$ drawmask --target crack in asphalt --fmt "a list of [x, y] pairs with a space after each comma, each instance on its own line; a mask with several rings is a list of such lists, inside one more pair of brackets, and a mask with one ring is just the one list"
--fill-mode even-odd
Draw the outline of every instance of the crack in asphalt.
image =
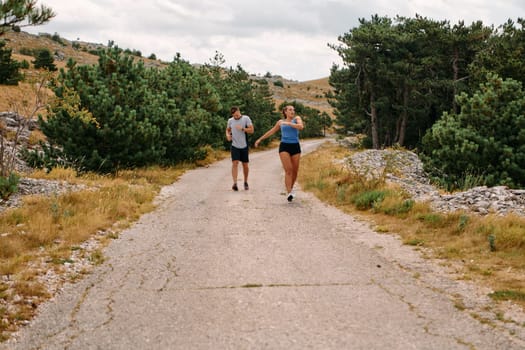
[[336, 282], [332, 283], [302, 283], [298, 284], [290, 283], [272, 283], [268, 284], [254, 283], [249, 283], [241, 285], [212, 286], [208, 287], [186, 288], [176, 289], [177, 291], [198, 290], [210, 290], [233, 289], [239, 289], [262, 288], [291, 288], [314, 287], [334, 287], [351, 286], [355, 286], [357, 283], [345, 282]]

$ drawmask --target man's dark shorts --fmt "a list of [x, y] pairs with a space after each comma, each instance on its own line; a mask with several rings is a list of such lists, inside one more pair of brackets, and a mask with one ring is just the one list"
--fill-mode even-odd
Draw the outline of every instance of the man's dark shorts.
[[241, 149], [231, 146], [231, 157], [232, 161], [236, 161], [234, 160], [240, 161], [243, 163], [247, 163], [249, 162], [249, 158], [248, 153], [249, 153], [249, 149], [248, 147]]
[[285, 143], [281, 142], [279, 146], [279, 153], [284, 152], [286, 152], [290, 154], [290, 156], [301, 153], [300, 143]]

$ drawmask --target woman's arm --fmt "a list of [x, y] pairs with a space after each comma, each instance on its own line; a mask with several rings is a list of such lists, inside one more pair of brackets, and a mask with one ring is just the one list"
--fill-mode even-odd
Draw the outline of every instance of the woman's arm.
[[302, 120], [301, 117], [297, 116], [293, 119], [297, 122], [296, 123], [290, 122], [284, 122], [283, 120], [283, 124], [288, 125], [298, 130], [302, 130], [304, 129], [304, 125]]
[[280, 127], [282, 120], [278, 120], [275, 125], [258, 139], [256, 141], [254, 145], [256, 146], [254, 147], [258, 147], [259, 143], [263, 140], [269, 137], [277, 132], [280, 128]]

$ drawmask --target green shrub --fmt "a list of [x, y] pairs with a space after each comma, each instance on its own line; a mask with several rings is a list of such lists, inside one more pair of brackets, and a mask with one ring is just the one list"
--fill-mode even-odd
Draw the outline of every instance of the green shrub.
[[34, 51], [31, 49], [24, 47], [23, 47], [19, 49], [19, 52], [21, 55], [32, 56], [34, 55]]
[[[48, 145], [41, 141], [39, 143], [41, 151], [30, 150], [26, 147], [22, 148], [20, 153], [23, 160], [31, 167], [39, 169], [44, 169], [49, 172], [54, 168], [59, 167], [75, 167], [73, 162], [66, 161], [67, 157], [59, 148]], [[83, 170], [80, 166], [77, 170]]]
[[442, 214], [436, 213], [429, 213], [427, 214], [423, 214], [418, 216], [417, 219], [423, 222], [429, 226], [432, 227], [438, 227], [444, 224], [445, 219]]
[[382, 190], [371, 190], [373, 191], [368, 191], [360, 193], [355, 195], [351, 198], [351, 202], [355, 205], [357, 209], [361, 210], [365, 210], [373, 208], [375, 204], [380, 202], [384, 199], [386, 195], [386, 191]]
[[510, 290], [500, 290], [489, 294], [489, 298], [490, 297], [495, 300], [508, 300], [525, 301], [525, 293], [524, 293], [520, 291]]
[[464, 187], [483, 184], [488, 186], [505, 185], [512, 187], [525, 187], [525, 109], [525, 92], [520, 82], [510, 79], [504, 80], [493, 74], [488, 74], [486, 83], [481, 85], [479, 90], [471, 96], [462, 93], [457, 99], [461, 112], [457, 114], [444, 113], [441, 119], [436, 122], [423, 138], [423, 152], [420, 156], [425, 165], [425, 169], [435, 179], [440, 178], [448, 189], [466, 189]]
[[45, 48], [38, 50], [38, 51], [35, 56], [35, 60], [32, 62], [34, 65], [35, 69], [44, 68], [44, 69], [48, 69], [50, 71], [56, 71], [57, 67], [55, 66], [54, 61], [53, 55], [49, 49]]
[[18, 64], [20, 64], [20, 68], [25, 69], [29, 69], [30, 67], [30, 65], [28, 61], [24, 59], [25, 60], [23, 60]]
[[405, 214], [409, 212], [413, 208], [415, 201], [411, 199], [400, 200], [394, 201], [386, 206], [384, 201], [378, 205], [374, 207], [376, 210], [388, 215], [394, 215]]
[[0, 196], [3, 200], [7, 200], [12, 194], [17, 192], [18, 188], [19, 181], [19, 177], [16, 173], [11, 173], [8, 177], [4, 177], [0, 176]]
[[51, 36], [51, 40], [52, 40], [62, 45], [63, 46], [65, 46], [65, 43], [64, 42], [58, 33], [53, 33], [55, 34]]
[[5, 48], [6, 42], [0, 39], [0, 84], [9, 85], [18, 85], [18, 83], [23, 77], [19, 70], [20, 63], [14, 60], [13, 60], [11, 56], [12, 50], [8, 48]]
[[470, 220], [470, 218], [466, 215], [460, 215], [459, 219], [458, 228], [458, 232], [460, 232], [464, 231], [468, 224]]

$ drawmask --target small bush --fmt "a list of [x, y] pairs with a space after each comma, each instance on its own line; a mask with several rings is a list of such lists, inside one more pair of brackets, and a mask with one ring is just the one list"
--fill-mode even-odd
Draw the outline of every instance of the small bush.
[[18, 64], [20, 64], [20, 68], [25, 69], [29, 69], [30, 67], [30, 65], [28, 61], [24, 59], [25, 60], [23, 60]]
[[34, 65], [35, 69], [39, 69], [42, 68], [47, 69], [50, 71], [56, 71], [57, 67], [55, 66], [54, 61], [53, 55], [49, 49], [45, 48], [39, 50], [38, 51], [35, 56], [35, 60], [32, 62]]
[[458, 232], [463, 232], [468, 224], [470, 220], [470, 218], [466, 215], [460, 215], [459, 219], [458, 228]]
[[495, 244], [496, 238], [493, 234], [489, 234], [487, 238], [489, 243], [489, 247], [491, 252], [495, 252], [497, 249]]
[[19, 49], [19, 53], [22, 55], [30, 56], [34, 56], [34, 51], [31, 49], [29, 48], [23, 47]]
[[404, 242], [405, 244], [413, 246], [423, 246], [424, 244], [424, 240], [416, 238], [412, 238], [414, 239], [410, 239]]
[[432, 227], [438, 227], [442, 225], [444, 221], [444, 217], [441, 214], [437, 213], [428, 213], [426, 214], [419, 215], [418, 214], [417, 219]]
[[374, 209], [378, 212], [383, 213], [387, 215], [396, 215], [405, 214], [409, 212], [414, 207], [415, 201], [411, 199], [403, 199], [398, 196], [394, 195], [389, 195], [381, 202], [375, 204]]
[[4, 177], [0, 176], [0, 196], [3, 200], [7, 200], [10, 196], [10, 195], [14, 193], [18, 190], [19, 177], [16, 173], [11, 173], [8, 177]]
[[72, 162], [66, 160], [66, 158], [62, 151], [58, 148], [48, 145], [43, 141], [38, 141], [41, 151], [28, 149], [27, 146], [21, 150], [21, 158], [31, 167], [39, 169], [45, 169], [49, 171], [56, 167], [68, 167], [72, 166]]
[[355, 195], [351, 198], [351, 202], [355, 205], [357, 209], [361, 210], [365, 210], [373, 208], [375, 204], [380, 202], [384, 199], [386, 195], [386, 191], [378, 190], [372, 190]]
[[489, 298], [490, 297], [495, 300], [508, 300], [521, 301], [525, 301], [525, 293], [519, 291], [509, 290], [500, 290], [489, 294]]
[[51, 40], [52, 40], [64, 46], [65, 46], [65, 43], [64, 42], [58, 33], [54, 33], [54, 35], [52, 35]]

